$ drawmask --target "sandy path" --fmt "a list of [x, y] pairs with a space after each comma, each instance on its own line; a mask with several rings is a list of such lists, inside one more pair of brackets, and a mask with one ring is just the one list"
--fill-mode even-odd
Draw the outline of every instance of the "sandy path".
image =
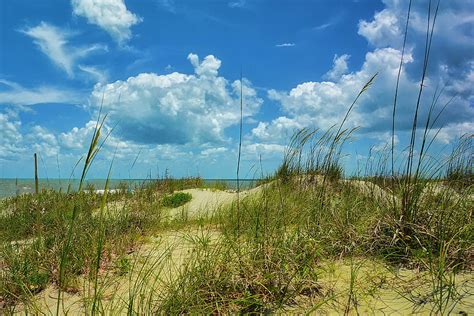
[[[238, 196], [236, 192], [207, 189], [189, 189], [181, 191], [192, 195], [192, 200], [181, 207], [170, 209], [170, 217], [175, 219], [183, 216], [187, 219], [195, 219], [205, 217], [210, 217], [220, 208], [237, 201]], [[260, 193], [264, 186], [260, 186], [249, 190], [242, 191], [239, 195], [241, 199], [253, 194]]]

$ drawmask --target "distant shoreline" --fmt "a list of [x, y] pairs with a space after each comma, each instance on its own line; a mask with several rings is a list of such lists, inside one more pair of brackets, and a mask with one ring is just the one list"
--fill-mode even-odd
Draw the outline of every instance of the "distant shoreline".
[[[34, 193], [35, 182], [34, 178], [0, 178], [0, 198], [5, 198], [28, 193]], [[41, 178], [39, 182], [40, 189], [51, 189], [57, 191], [61, 190], [64, 192], [69, 189], [72, 191], [77, 191], [79, 185], [80, 179], [54, 178]], [[130, 189], [144, 184], [163, 181], [168, 179], [151, 179], [110, 179], [109, 184], [110, 190], [116, 189], [125, 183]], [[237, 188], [237, 179], [209, 179], [199, 178], [203, 183], [211, 186], [215, 184], [218, 185], [222, 182], [229, 189], [233, 190]], [[84, 183], [84, 189], [87, 189], [88, 186], [92, 186], [96, 191], [104, 188], [107, 179], [86, 179]], [[261, 179], [239, 179], [240, 185], [242, 189], [249, 188], [255, 183]], [[194, 178], [171, 178], [171, 180], [181, 180], [192, 179]]]
[[[109, 179], [115, 181], [121, 180], [126, 181], [149, 181], [166, 180], [166, 178], [114, 178]], [[40, 178], [39, 181], [46, 181], [59, 180], [70, 181], [68, 180], [75, 181], [79, 181], [81, 178]], [[237, 181], [237, 178], [201, 178], [202, 180], [207, 181]], [[30, 180], [34, 181], [34, 178], [0, 178], [0, 180]], [[247, 178], [243, 179], [239, 179], [239, 181], [256, 181], [263, 180], [260, 178]], [[106, 181], [106, 178], [89, 178], [84, 181]], [[168, 178], [171, 179], [178, 180], [182, 179], [186, 179], [186, 177], [182, 178]]]

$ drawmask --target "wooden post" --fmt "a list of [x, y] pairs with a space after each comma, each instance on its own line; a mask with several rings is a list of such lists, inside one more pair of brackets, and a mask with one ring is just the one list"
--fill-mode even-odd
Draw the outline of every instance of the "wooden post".
[[34, 163], [35, 179], [35, 193], [38, 194], [39, 190], [38, 176], [37, 161], [37, 155], [38, 154], [34, 153]]

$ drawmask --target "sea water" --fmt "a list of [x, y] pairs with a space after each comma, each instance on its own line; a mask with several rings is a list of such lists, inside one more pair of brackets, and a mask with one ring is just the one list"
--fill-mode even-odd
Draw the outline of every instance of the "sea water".
[[[35, 183], [34, 179], [0, 179], [0, 198], [4, 198], [27, 193], [34, 193], [35, 189]], [[69, 186], [71, 191], [77, 191], [80, 181], [77, 179], [39, 179], [39, 189], [49, 189], [66, 192]], [[109, 183], [109, 189], [116, 189], [120, 185], [126, 184], [126, 186], [132, 190], [142, 185], [157, 180], [143, 179], [111, 179]], [[228, 189], [237, 189], [237, 179], [203, 179], [204, 183], [210, 186], [217, 183], [225, 183]], [[87, 188], [92, 186], [96, 190], [104, 189], [106, 181], [106, 179], [89, 179], [83, 184], [83, 188]], [[256, 180], [240, 180], [240, 187], [244, 189], [250, 188], [256, 185]]]

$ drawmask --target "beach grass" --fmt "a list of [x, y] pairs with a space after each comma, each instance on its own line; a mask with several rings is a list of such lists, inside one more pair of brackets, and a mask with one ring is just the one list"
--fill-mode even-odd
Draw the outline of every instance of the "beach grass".
[[[275, 173], [259, 180], [257, 188], [228, 193], [225, 182], [208, 185], [199, 177], [175, 179], [167, 173], [162, 178], [147, 182], [131, 191], [125, 184], [110, 192], [108, 179], [101, 195], [85, 186], [86, 176], [108, 135], [101, 135], [106, 116], [99, 116], [88, 152], [76, 165], [83, 167], [78, 192], [45, 190], [3, 199], [0, 204], [0, 313], [11, 314], [146, 314], [297, 313], [375, 314], [380, 313], [465, 314], [474, 309], [474, 238], [473, 135], [462, 135], [444, 160], [430, 155], [430, 148], [439, 133], [430, 133], [446, 105], [437, 105], [437, 94], [430, 103], [425, 121], [418, 120], [438, 7], [432, 7], [426, 32], [425, 55], [418, 98], [414, 102], [414, 111], [408, 147], [402, 150], [395, 148], [398, 82], [393, 105], [392, 143], [384, 149], [369, 151], [367, 163], [355, 175], [347, 176], [343, 162], [345, 145], [353, 139], [357, 129], [345, 126], [352, 110], [377, 78], [375, 73], [360, 90], [341, 122], [325, 131], [307, 128], [296, 131], [289, 141], [282, 161]], [[197, 196], [188, 190], [210, 197], [205, 212], [188, 209]], [[236, 174], [239, 179], [240, 157]], [[407, 17], [407, 26], [410, 19], [410, 8]]]

